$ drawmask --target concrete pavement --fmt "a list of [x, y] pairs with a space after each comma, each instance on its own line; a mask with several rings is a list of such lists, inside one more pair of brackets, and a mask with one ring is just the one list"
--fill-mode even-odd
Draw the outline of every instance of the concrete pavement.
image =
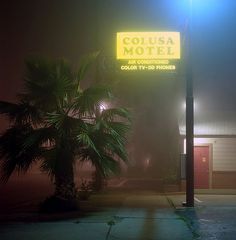
[[164, 240], [217, 239], [222, 240], [231, 239], [235, 239], [236, 233], [236, 195], [224, 195], [196, 195], [195, 208], [183, 208], [180, 203], [185, 199], [184, 195], [161, 195], [154, 192], [130, 192], [128, 193], [110, 193], [94, 195], [89, 202], [82, 204], [81, 209], [85, 210], [86, 214], [74, 213], [68, 216], [68, 220], [62, 220], [56, 221], [54, 216], [40, 219], [45, 221], [36, 221], [40, 218], [32, 213], [31, 219], [27, 216], [10, 221], [1, 221], [0, 226], [0, 239], [3, 240], [42, 240], [52, 239], [59, 240], [63, 239], [100, 240]]
[[169, 195], [168, 197], [176, 209], [176, 214], [177, 214], [184, 219], [194, 235], [200, 239], [208, 239], [231, 240], [236, 239], [236, 195], [219, 195], [195, 194], [195, 208], [183, 208], [180, 204], [184, 199], [184, 195], [177, 195], [173, 196]]

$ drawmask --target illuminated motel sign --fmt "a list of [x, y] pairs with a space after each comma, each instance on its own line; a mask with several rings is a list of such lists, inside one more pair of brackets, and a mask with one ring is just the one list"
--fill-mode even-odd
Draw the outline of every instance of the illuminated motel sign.
[[180, 32], [117, 32], [117, 59], [122, 61], [120, 68], [122, 70], [126, 70], [130, 71], [137, 70], [167, 70], [171, 71], [176, 70], [175, 60], [180, 59]]

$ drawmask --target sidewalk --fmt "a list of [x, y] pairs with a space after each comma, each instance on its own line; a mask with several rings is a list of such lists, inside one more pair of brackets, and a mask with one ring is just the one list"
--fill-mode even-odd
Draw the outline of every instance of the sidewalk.
[[[216, 202], [217, 195], [196, 195], [196, 206], [194, 209], [181, 207], [181, 202], [185, 199], [184, 195], [159, 195], [154, 192], [131, 192], [129, 193], [113, 193], [97, 195], [93, 196], [89, 203], [84, 203], [84, 209], [91, 209], [83, 216], [79, 213], [74, 213], [66, 220], [57, 221], [53, 218], [46, 221], [19, 222], [13, 221], [6, 223], [0, 222], [0, 239], [3, 240], [48, 240], [59, 240], [63, 239], [70, 240], [74, 239], [85, 240], [169, 240], [214, 239], [224, 240], [227, 239], [235, 239], [236, 233], [236, 196], [230, 196], [225, 200], [225, 196], [221, 195]], [[212, 201], [216, 204], [211, 205]]]
[[180, 203], [185, 200], [185, 195], [169, 195], [168, 198], [169, 200], [176, 209], [176, 213], [186, 221], [186, 223], [192, 231], [193, 235], [197, 238], [194, 239], [212, 239], [227, 240], [231, 240], [236, 239], [236, 195], [216, 195], [216, 193], [212, 195], [202, 194], [195, 194], [195, 208], [183, 208]]

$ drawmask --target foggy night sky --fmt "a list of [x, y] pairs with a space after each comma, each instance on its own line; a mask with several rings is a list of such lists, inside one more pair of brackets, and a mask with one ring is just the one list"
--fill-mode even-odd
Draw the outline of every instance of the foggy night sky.
[[[145, 31], [172, 30], [184, 32], [187, 10], [187, 0], [135, 0], [121, 1], [109, 0], [69, 0], [39, 0], [10, 0], [1, 4], [1, 40], [0, 51], [1, 55], [0, 68], [0, 100], [12, 100], [22, 85], [22, 76], [24, 69], [24, 59], [31, 54], [53, 57], [64, 57], [76, 65], [81, 55], [97, 49], [101, 49], [113, 54], [114, 50], [114, 34], [118, 31], [127, 31], [138, 30]], [[236, 66], [235, 62], [236, 44], [236, 0], [193, 0], [193, 41], [192, 45], [194, 62], [194, 89], [196, 101], [207, 110], [235, 110]]]

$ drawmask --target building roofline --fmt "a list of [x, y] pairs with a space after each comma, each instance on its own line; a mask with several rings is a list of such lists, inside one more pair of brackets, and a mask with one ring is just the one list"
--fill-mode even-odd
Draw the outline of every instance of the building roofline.
[[[232, 134], [230, 135], [194, 135], [194, 138], [236, 138], [236, 134]], [[183, 134], [180, 134], [181, 137], [185, 137], [187, 135]]]

